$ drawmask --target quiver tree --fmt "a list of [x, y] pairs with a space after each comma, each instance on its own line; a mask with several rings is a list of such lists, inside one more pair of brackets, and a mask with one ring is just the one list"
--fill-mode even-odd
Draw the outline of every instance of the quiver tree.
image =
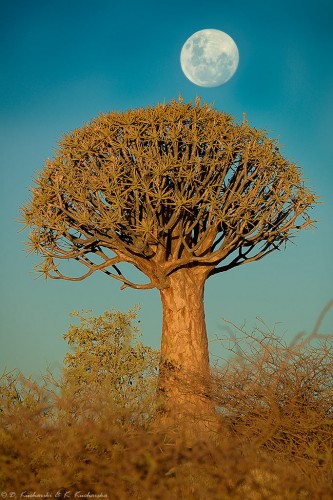
[[[317, 199], [304, 185], [300, 169], [281, 155], [277, 141], [267, 137], [266, 133], [251, 127], [246, 120], [238, 125], [231, 117], [199, 101], [186, 104], [180, 101], [119, 113], [102, 114], [87, 125], [64, 136], [53, 159], [47, 161], [32, 190], [32, 200], [22, 210], [25, 224], [33, 228], [30, 234], [30, 249], [44, 258], [37, 268], [45, 277], [78, 281], [98, 270], [123, 283], [121, 288], [149, 289], [155, 287], [160, 291], [163, 313], [159, 390], [163, 397], [163, 407], [166, 415], [182, 413], [193, 404], [197, 414], [209, 413], [211, 407], [206, 394], [210, 373], [203, 300], [205, 282], [209, 277], [243, 264], [261, 259], [288, 241], [296, 229], [304, 228], [312, 223], [307, 212]], [[135, 283], [122, 273], [120, 262], [131, 263], [148, 278], [145, 283]], [[76, 259], [85, 271], [80, 275], [68, 276], [60, 264], [66, 259]], [[197, 392], [192, 384], [193, 376], [198, 383]], [[189, 383], [193, 394], [187, 391]]]

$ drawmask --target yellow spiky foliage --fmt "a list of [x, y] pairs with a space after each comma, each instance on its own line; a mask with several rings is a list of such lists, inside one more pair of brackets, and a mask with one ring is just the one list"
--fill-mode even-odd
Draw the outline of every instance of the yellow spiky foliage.
[[[181, 99], [170, 103], [118, 113], [102, 114], [88, 124], [64, 136], [60, 142], [54, 158], [47, 161], [35, 182], [31, 201], [22, 208], [23, 222], [31, 228], [29, 248], [44, 258], [37, 270], [47, 277], [80, 280], [98, 269], [119, 280], [126, 286], [138, 288], [164, 287], [175, 270], [188, 265], [209, 266], [211, 275], [228, 268], [261, 258], [287, 241], [294, 231], [312, 224], [308, 212], [317, 199], [304, 183], [300, 169], [281, 155], [277, 141], [269, 138], [265, 132], [251, 127], [245, 119], [240, 125], [228, 115], [200, 102], [184, 103]], [[135, 284], [126, 279], [116, 265], [123, 261], [132, 263], [150, 279], [148, 284]], [[65, 277], [57, 264], [65, 259], [75, 259], [86, 267], [86, 273], [78, 277]], [[239, 251], [229, 263], [225, 261], [235, 250]]]

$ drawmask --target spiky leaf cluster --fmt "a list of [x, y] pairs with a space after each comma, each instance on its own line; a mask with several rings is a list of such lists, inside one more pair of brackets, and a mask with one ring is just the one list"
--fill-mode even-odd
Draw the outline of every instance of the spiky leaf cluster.
[[[206, 266], [210, 275], [262, 257], [288, 240], [294, 230], [312, 224], [307, 211], [317, 199], [304, 184], [300, 169], [281, 155], [277, 141], [268, 137], [266, 133], [250, 126], [246, 120], [239, 125], [228, 115], [200, 102], [184, 103], [180, 100], [154, 107], [102, 114], [88, 124], [64, 136], [53, 159], [47, 161], [32, 191], [32, 200], [22, 209], [25, 224], [33, 228], [30, 237], [30, 248], [44, 257], [41, 270], [44, 274], [55, 278], [82, 279], [96, 270], [100, 270], [122, 281], [124, 285], [138, 288], [165, 287], [170, 273], [189, 265]], [[117, 265], [121, 261], [132, 263], [150, 278], [150, 283], [141, 285], [132, 283], [123, 276]], [[57, 259], [76, 259], [87, 267], [87, 272], [78, 278], [68, 278], [58, 270]]]

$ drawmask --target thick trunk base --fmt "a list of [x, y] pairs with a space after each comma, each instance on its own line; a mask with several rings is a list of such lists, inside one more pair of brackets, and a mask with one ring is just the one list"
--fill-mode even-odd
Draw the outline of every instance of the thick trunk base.
[[188, 434], [206, 434], [216, 430], [218, 425], [218, 418], [215, 412], [213, 403], [210, 397], [210, 372], [207, 335], [204, 312], [204, 285], [207, 271], [195, 269], [181, 269], [170, 276], [170, 287], [161, 290], [161, 295], [163, 310], [163, 321], [158, 391], [159, 409], [156, 421], [156, 426], [160, 425], [174, 427]]

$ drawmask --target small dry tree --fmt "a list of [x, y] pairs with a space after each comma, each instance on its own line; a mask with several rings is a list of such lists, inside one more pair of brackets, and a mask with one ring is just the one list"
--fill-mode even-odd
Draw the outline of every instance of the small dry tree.
[[[207, 395], [210, 379], [210, 371], [203, 299], [205, 282], [210, 277], [245, 263], [259, 260], [289, 241], [294, 231], [312, 225], [307, 211], [316, 203], [316, 196], [305, 186], [300, 169], [282, 156], [276, 140], [268, 138], [265, 132], [251, 127], [246, 120], [239, 125], [229, 115], [199, 101], [184, 103], [180, 100], [140, 109], [102, 114], [88, 124], [64, 136], [53, 159], [47, 161], [32, 189], [32, 199], [22, 210], [25, 225], [32, 228], [29, 244], [31, 250], [44, 258], [38, 269], [45, 277], [81, 281], [97, 270], [123, 283], [121, 288], [149, 289], [156, 288], [160, 291], [163, 311], [159, 391], [162, 396], [164, 415], [182, 415], [192, 407], [198, 416], [213, 414], [212, 404]], [[148, 278], [149, 282], [135, 283], [119, 269], [120, 262], [131, 263]], [[79, 276], [68, 276], [58, 263], [72, 258], [84, 266], [85, 272]], [[194, 375], [198, 385], [196, 392], [192, 385]], [[190, 383], [192, 391], [185, 389]]]
[[64, 336], [72, 350], [65, 355], [63, 375], [61, 383], [62, 389], [62, 395], [70, 404], [70, 412], [65, 413], [66, 417], [79, 418], [84, 414], [102, 414], [111, 406], [114, 410], [128, 411], [140, 417], [131, 421], [144, 423], [152, 415], [155, 402], [153, 397], [156, 384], [156, 373], [159, 357], [159, 351], [143, 345], [140, 339], [141, 333], [135, 324], [138, 308], [134, 308], [126, 313], [114, 310], [106, 311], [101, 316], [93, 316], [90, 311], [74, 312], [71, 316], [77, 316], [80, 321], [79, 326], [71, 325], [68, 331]]

